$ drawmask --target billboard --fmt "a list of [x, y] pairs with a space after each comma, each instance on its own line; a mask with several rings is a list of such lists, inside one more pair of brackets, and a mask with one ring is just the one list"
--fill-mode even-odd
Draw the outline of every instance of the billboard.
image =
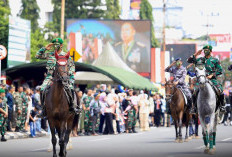
[[28, 20], [22, 19], [18, 17], [15, 17], [9, 16], [9, 28], [8, 47], [8, 67], [12, 67], [23, 63], [30, 62], [30, 44], [31, 22]]
[[69, 41], [69, 49], [74, 48], [82, 55], [82, 62], [86, 63], [91, 64], [98, 58], [102, 51], [102, 47], [109, 41], [118, 55], [130, 68], [139, 73], [150, 73], [150, 49], [151, 47], [150, 38], [151, 22], [148, 20], [142, 20], [138, 21], [130, 20], [99, 20], [71, 19], [67, 21], [67, 33]]
[[170, 52], [170, 61], [171, 63], [178, 58], [181, 58], [183, 62], [183, 66], [185, 66], [185, 67], [190, 64], [188, 62], [187, 64], [187, 59], [196, 52], [196, 44], [167, 44], [166, 46], [166, 50]]
[[223, 60], [227, 58], [230, 58], [231, 44], [231, 35], [229, 34], [209, 34], [210, 40], [211, 41], [207, 42], [213, 46], [212, 55], [217, 58], [221, 60]]

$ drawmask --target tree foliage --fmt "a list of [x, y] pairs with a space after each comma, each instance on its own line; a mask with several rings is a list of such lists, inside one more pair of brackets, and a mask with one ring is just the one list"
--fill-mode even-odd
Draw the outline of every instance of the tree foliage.
[[19, 15], [22, 18], [27, 19], [31, 21], [31, 26], [32, 32], [35, 32], [38, 28], [38, 22], [40, 9], [38, 5], [36, 0], [22, 0], [22, 4], [21, 9]]
[[155, 34], [153, 24], [154, 20], [152, 12], [152, 7], [150, 3], [149, 4], [148, 0], [142, 0], [142, 1], [140, 5], [140, 19], [145, 20], [151, 20], [152, 24], [151, 29], [151, 43], [152, 47], [156, 47], [158, 46], [158, 42], [156, 38], [155, 39]]
[[41, 33], [40, 29], [36, 29], [34, 33], [33, 31], [31, 34], [31, 62], [33, 62], [40, 61], [40, 60], [35, 58], [35, 56], [39, 49], [47, 45], [49, 42], [44, 39], [44, 33]]
[[[9, 17], [10, 11], [9, 4], [8, 0], [0, 0], [0, 45], [2, 45], [6, 47], [7, 49], [8, 45], [8, 39], [9, 23]], [[2, 69], [5, 69], [7, 64], [6, 65], [6, 60], [8, 59], [4, 59], [3, 61], [2, 59]]]
[[224, 71], [224, 75], [222, 76], [224, 76], [223, 80], [226, 81], [232, 81], [232, 72], [228, 70], [228, 65], [229, 67], [232, 63], [232, 61], [231, 63], [229, 58], [228, 58], [226, 59], [222, 61], [221, 60], [221, 65]]
[[[101, 7], [103, 6], [101, 2], [101, 0], [74, 0], [66, 0], [65, 3], [65, 19], [75, 18], [84, 19], [90, 19], [103, 18], [104, 16], [104, 11]], [[61, 13], [61, 0], [52, 0], [52, 2], [54, 5], [53, 17], [53, 21], [52, 23], [48, 23], [47, 27], [49, 30], [49, 27], [52, 32], [60, 33], [60, 29]], [[53, 25], [54, 26], [49, 26], [51, 25]]]
[[119, 19], [119, 16], [121, 12], [119, 2], [119, 0], [106, 0], [106, 4], [107, 10], [105, 13], [105, 14], [104, 18], [107, 19]]

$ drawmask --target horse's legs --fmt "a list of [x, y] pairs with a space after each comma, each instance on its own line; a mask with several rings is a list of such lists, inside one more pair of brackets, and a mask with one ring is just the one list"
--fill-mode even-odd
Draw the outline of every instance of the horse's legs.
[[64, 142], [65, 128], [65, 123], [61, 123], [60, 126], [60, 128], [57, 128], [58, 133], [59, 137], [59, 141], [60, 149], [59, 156], [61, 157], [65, 157], [66, 155], [65, 156], [64, 146]]
[[65, 131], [64, 142], [64, 149], [66, 155], [67, 153], [66, 148], [69, 141], [70, 134], [73, 126], [73, 122], [74, 116], [72, 116], [68, 119], [67, 126], [67, 130]]
[[52, 137], [52, 141], [51, 139], [53, 146], [53, 157], [57, 157], [56, 150], [56, 146], [57, 140], [55, 134], [55, 129], [54, 125], [53, 128], [51, 124], [49, 124], [51, 132]]
[[179, 117], [179, 125], [178, 123], [179, 127], [179, 142], [182, 142], [182, 124], [183, 112], [180, 112]]
[[218, 120], [218, 113], [216, 113], [215, 116], [213, 130], [213, 145], [215, 148], [216, 144], [216, 132]]
[[176, 136], [176, 140], [175, 140], [177, 143], [178, 139], [178, 132], [177, 127], [178, 129], [177, 122], [178, 121], [174, 120], [175, 126]]
[[209, 148], [212, 149], [213, 149], [213, 132], [215, 120], [215, 113], [212, 113], [210, 117], [210, 121], [209, 132], [209, 145], [210, 143]]

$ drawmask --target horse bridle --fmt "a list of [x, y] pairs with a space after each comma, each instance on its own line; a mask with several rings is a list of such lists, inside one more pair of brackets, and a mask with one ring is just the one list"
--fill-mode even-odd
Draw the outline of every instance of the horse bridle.
[[[58, 63], [56, 61], [56, 67], [54, 68], [58, 69], [54, 71], [57, 73], [58, 79], [55, 79], [53, 76], [53, 80], [56, 81], [61, 81], [63, 83], [67, 83], [68, 82], [68, 70], [66, 71], [61, 71], [57, 70], [59, 69]], [[65, 77], [60, 74], [62, 73], [67, 74], [67, 76]]]
[[172, 94], [165, 94], [166, 98], [165, 97], [166, 101], [169, 101], [172, 97], [175, 92], [173, 89], [174, 89], [174, 84], [173, 83], [169, 83], [165, 85], [173, 85], [171, 88], [172, 93], [171, 91]]

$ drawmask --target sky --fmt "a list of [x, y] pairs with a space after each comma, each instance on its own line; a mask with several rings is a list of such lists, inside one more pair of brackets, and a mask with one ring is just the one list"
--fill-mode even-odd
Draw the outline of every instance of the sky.
[[[179, 18], [183, 19], [182, 20], [182, 25], [184, 29], [186, 34], [192, 34], [193, 37], [199, 37], [199, 36], [207, 34], [207, 32], [210, 34], [214, 34], [218, 33], [219, 34], [232, 33], [232, 22], [231, 18], [232, 14], [232, 0], [166, 0], [169, 4], [174, 5], [182, 6], [183, 8], [183, 13]], [[18, 12], [20, 8], [20, 4], [19, 6], [21, 0], [10, 0], [10, 4], [11, 10], [12, 15], [17, 15]], [[41, 6], [42, 6], [41, 10], [43, 10], [48, 7], [49, 8], [45, 10], [50, 10], [51, 6], [46, 6], [47, 3], [42, 3], [45, 1], [44, 0], [37, 0], [40, 5]], [[149, 0], [151, 4], [159, 5], [162, 6], [162, 1], [164, 0]], [[44, 19], [45, 15], [42, 14], [39, 23], [45, 23]], [[206, 27], [207, 24], [211, 25], [213, 27]], [[128, 0], [123, 0], [126, 1], [130, 1]]]

